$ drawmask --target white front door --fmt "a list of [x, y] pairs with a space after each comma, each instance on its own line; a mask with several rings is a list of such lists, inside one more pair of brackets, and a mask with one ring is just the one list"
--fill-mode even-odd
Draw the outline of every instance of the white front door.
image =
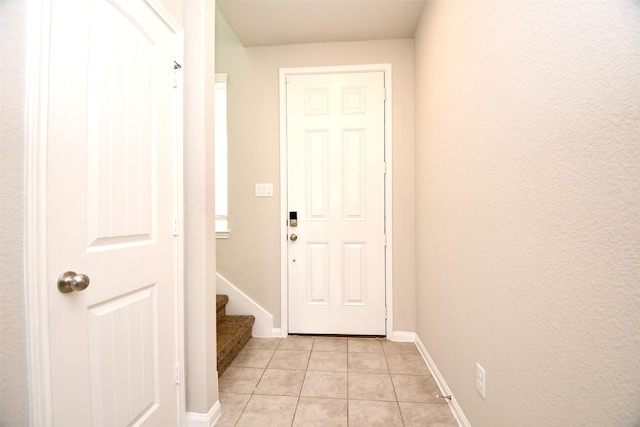
[[[177, 203], [175, 159], [179, 144], [179, 116], [174, 113], [180, 99], [172, 81], [177, 35], [145, 0], [52, 0], [49, 75], [47, 175], [48, 261], [50, 363], [53, 424], [61, 427], [72, 426], [179, 425], [179, 390], [176, 381], [176, 366], [179, 360], [177, 301], [179, 297], [177, 273], [178, 245], [173, 230]], [[82, 273], [91, 280], [87, 289], [63, 293], [57, 289], [58, 276], [69, 271], [70, 282], [82, 283]]]
[[[318, 74], [293, 74], [286, 77], [286, 122], [288, 185], [288, 285], [289, 333], [385, 335], [385, 301], [384, 152], [385, 100], [384, 73], [380, 71]], [[291, 224], [294, 215], [298, 225]]]

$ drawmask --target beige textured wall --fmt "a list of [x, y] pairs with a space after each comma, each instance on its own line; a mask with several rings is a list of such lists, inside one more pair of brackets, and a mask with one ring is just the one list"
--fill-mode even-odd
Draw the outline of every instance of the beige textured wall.
[[[640, 2], [633, 0], [614, 0], [605, 2], [469, 1], [436, 1], [428, 3], [416, 41], [416, 105], [417, 331], [473, 426], [627, 426], [640, 425]], [[475, 361], [486, 369], [487, 396], [484, 401], [474, 388]]]
[[184, 1], [183, 18], [185, 33], [184, 80], [184, 235], [185, 346], [186, 411], [198, 414], [207, 414], [218, 400], [216, 350], [216, 276], [214, 205], [214, 95], [215, 73], [215, 3], [207, 0]]
[[[393, 79], [393, 142], [394, 242], [394, 329], [413, 332], [415, 326], [414, 297], [414, 245], [413, 90], [413, 41], [404, 40], [276, 46], [272, 47], [243, 48], [223, 17], [218, 14], [216, 26], [216, 72], [228, 74], [229, 193], [229, 223], [231, 234], [229, 240], [217, 240], [217, 271], [261, 305], [274, 316], [275, 327], [280, 327], [280, 263], [279, 124], [279, 68], [291, 67], [391, 63]], [[274, 198], [254, 198], [255, 183], [274, 183]]]
[[24, 221], [24, 144], [25, 130], [24, 125], [26, 69], [26, 37], [27, 5], [21, 0], [1, 0], [0, 5], [0, 98], [0, 426], [25, 426], [29, 424], [25, 318], [23, 277]]
[[215, 226], [209, 219], [214, 216], [214, 146], [208, 142], [213, 139], [214, 131], [213, 88], [215, 77], [215, 4], [207, 0], [161, 0], [162, 4], [184, 30], [184, 141], [184, 260], [185, 340], [184, 344], [185, 360], [185, 409], [188, 413], [206, 415], [218, 400], [215, 300], [216, 289], [215, 282]]
[[211, 142], [214, 132], [213, 92], [215, 64], [215, 3], [207, 0], [160, 0], [164, 7], [184, 29], [185, 42], [183, 67], [184, 87], [184, 237], [185, 353], [185, 374], [186, 412], [206, 415], [218, 399], [217, 383], [215, 301], [215, 226], [209, 219], [214, 216], [214, 151]]

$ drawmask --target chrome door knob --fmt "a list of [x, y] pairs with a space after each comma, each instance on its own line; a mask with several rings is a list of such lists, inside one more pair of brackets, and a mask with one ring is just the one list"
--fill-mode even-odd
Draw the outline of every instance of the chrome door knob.
[[77, 292], [82, 291], [88, 287], [90, 283], [90, 280], [88, 276], [84, 274], [77, 274], [72, 271], [67, 271], [59, 276], [57, 283], [58, 290], [62, 293], [69, 293], [75, 291]]
[[291, 234], [290, 236], [290, 240], [292, 241], [296, 241], [298, 237], [297, 236], [296, 234]]

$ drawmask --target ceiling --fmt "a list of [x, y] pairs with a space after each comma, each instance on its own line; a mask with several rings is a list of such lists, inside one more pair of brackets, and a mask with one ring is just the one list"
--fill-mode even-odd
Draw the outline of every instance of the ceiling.
[[418, 25], [426, 0], [216, 0], [223, 14], [245, 47], [310, 43], [412, 38]]

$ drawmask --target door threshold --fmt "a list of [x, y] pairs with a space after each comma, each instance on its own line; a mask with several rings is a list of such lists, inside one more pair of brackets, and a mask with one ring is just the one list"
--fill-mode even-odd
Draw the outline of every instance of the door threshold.
[[321, 337], [344, 338], [367, 338], [380, 339], [382, 340], [387, 338], [383, 335], [360, 335], [338, 334], [330, 334], [298, 333], [289, 333], [288, 336], [293, 337], [299, 336], [300, 337]]

